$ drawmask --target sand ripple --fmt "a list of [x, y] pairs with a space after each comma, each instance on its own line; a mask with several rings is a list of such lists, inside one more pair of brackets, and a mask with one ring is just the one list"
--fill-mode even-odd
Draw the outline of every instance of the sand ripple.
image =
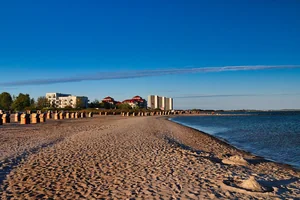
[[[93, 119], [86, 120], [82, 123], [70, 122], [66, 125], [55, 126], [55, 133], [51, 132], [53, 138], [60, 136], [62, 140], [50, 146], [42, 148], [37, 152], [31, 154], [19, 163], [18, 167], [11, 171], [4, 181], [1, 187], [1, 199], [41, 199], [45, 198], [66, 199], [127, 199], [131, 198], [156, 199], [212, 199], [216, 198], [225, 199], [234, 199], [267, 198], [256, 194], [235, 192], [222, 187], [219, 183], [227, 178], [236, 176], [247, 178], [250, 174], [261, 174], [256, 176], [262, 180], [268, 181], [292, 178], [299, 178], [299, 173], [271, 163], [248, 164], [252, 167], [229, 165], [223, 164], [222, 161], [228, 154], [248, 156], [239, 151], [198, 132], [162, 119], [157, 119], [154, 117], [112, 118], [97, 117]], [[274, 191], [274, 196], [284, 198], [289, 197], [293, 198], [299, 195], [299, 181], [297, 180], [277, 187]], [[49, 135], [49, 130], [45, 130], [44, 126], [39, 126], [35, 132], [41, 136]], [[7, 150], [6, 155], [15, 154]], [[271, 168], [275, 165], [277, 170]]]

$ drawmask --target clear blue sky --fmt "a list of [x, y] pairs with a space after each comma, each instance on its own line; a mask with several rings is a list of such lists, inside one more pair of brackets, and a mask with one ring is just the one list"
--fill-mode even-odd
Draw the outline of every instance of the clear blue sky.
[[[300, 0], [282, 0], [262, 1], [256, 0], [214, 1], [153, 1], [75, 1], [11, 1], [1, 1], [0, 12], [0, 55], [1, 83], [22, 80], [26, 80], [70, 77], [101, 72], [107, 72], [196, 67], [212, 67], [238, 65], [300, 65]], [[294, 69], [280, 69], [249, 71], [234, 71], [207, 73], [184, 74], [126, 79], [103, 80], [53, 84], [0, 87], [0, 92], [7, 91], [13, 94], [28, 93], [35, 98], [49, 92], [58, 92], [89, 96], [90, 100], [101, 99], [109, 94], [119, 100], [126, 99], [138, 94], [146, 98], [149, 93], [173, 97], [181, 97], [207, 95], [213, 97], [204, 97], [174, 98], [175, 108], [235, 109], [246, 108], [263, 109], [300, 108], [300, 68]], [[225, 97], [213, 95], [230, 95]]]

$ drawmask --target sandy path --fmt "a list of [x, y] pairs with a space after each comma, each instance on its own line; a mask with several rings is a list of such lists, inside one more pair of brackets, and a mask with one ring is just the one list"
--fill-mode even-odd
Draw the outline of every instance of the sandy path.
[[[55, 127], [54, 138], [62, 137], [60, 141], [31, 154], [12, 171], [3, 183], [0, 190], [2, 199], [7, 199], [11, 198], [22, 199], [53, 198], [60, 199], [124, 199], [128, 198], [161, 199], [179, 198], [184, 199], [211, 199], [215, 198], [232, 199], [236, 198], [247, 199], [261, 196], [253, 194], [245, 194], [228, 190], [221, 187], [220, 182], [226, 178], [235, 176], [246, 177], [250, 174], [256, 174], [260, 178], [267, 181], [297, 179], [278, 188], [276, 196], [283, 198], [294, 197], [300, 194], [299, 189], [299, 173], [279, 166], [272, 163], [258, 163], [249, 167], [234, 166], [222, 164], [220, 160], [227, 154], [238, 154], [251, 157], [198, 132], [162, 119], [158, 119], [154, 117], [118, 118], [112, 118], [106, 119], [100, 117], [83, 121], [85, 123], [71, 122]], [[42, 135], [49, 134], [42, 125], [36, 129]], [[191, 147], [200, 151], [195, 152], [187, 149]]]

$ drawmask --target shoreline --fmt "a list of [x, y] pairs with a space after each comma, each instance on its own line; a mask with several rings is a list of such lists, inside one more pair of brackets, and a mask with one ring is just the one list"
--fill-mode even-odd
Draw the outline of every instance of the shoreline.
[[[248, 155], [256, 157], [264, 160], [268, 162], [272, 162], [277, 164], [288, 169], [290, 169], [300, 172], [300, 166], [299, 168], [293, 165], [282, 162], [276, 161], [265, 157], [260, 155], [256, 155], [256, 154], [250, 151], [237, 147], [234, 145], [230, 143], [231, 142], [223, 138], [218, 137], [200, 130], [187, 125], [183, 124], [179, 122], [173, 121], [170, 119], [174, 118], [184, 116], [182, 115], [179, 116], [175, 116], [167, 117], [164, 119], [167, 120], [173, 123], [189, 128], [195, 131], [197, 131], [201, 134], [205, 134], [205, 135], [210, 137], [218, 141], [224, 143], [222, 144], [227, 145], [240, 151]], [[206, 116], [204, 115], [192, 115], [195, 116]], [[230, 115], [225, 115], [228, 116], [232, 116]], [[190, 115], [185, 115], [188, 116]]]

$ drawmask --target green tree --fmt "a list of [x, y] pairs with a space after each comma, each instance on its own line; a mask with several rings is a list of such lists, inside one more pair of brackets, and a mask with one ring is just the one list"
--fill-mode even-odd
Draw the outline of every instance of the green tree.
[[91, 108], [100, 108], [100, 105], [99, 100], [95, 99], [93, 102], [89, 103], [88, 107]]
[[36, 103], [34, 98], [31, 98], [30, 101], [30, 106], [33, 107], [35, 106], [35, 102]]
[[119, 109], [125, 110], [129, 110], [133, 108], [127, 103], [123, 103], [121, 104], [120, 104], [116, 107]]
[[36, 105], [37, 109], [42, 109], [46, 107], [49, 107], [50, 106], [49, 102], [47, 98], [43, 96], [41, 96], [37, 98]]
[[108, 109], [116, 107], [115, 106], [107, 102], [103, 102], [99, 103], [99, 108], [103, 108]]
[[23, 111], [26, 107], [30, 107], [31, 105], [31, 100], [29, 94], [26, 94], [20, 93], [13, 102], [12, 104], [12, 108], [15, 110], [19, 111]]
[[4, 92], [0, 94], [0, 109], [9, 110], [11, 107], [13, 101], [11, 95], [9, 93], [5, 92]]
[[140, 110], [140, 107], [138, 105], [134, 105], [133, 109], [138, 110]]
[[85, 102], [84, 102], [82, 98], [77, 98], [76, 101], [76, 108], [80, 109], [85, 108], [86, 108]]

